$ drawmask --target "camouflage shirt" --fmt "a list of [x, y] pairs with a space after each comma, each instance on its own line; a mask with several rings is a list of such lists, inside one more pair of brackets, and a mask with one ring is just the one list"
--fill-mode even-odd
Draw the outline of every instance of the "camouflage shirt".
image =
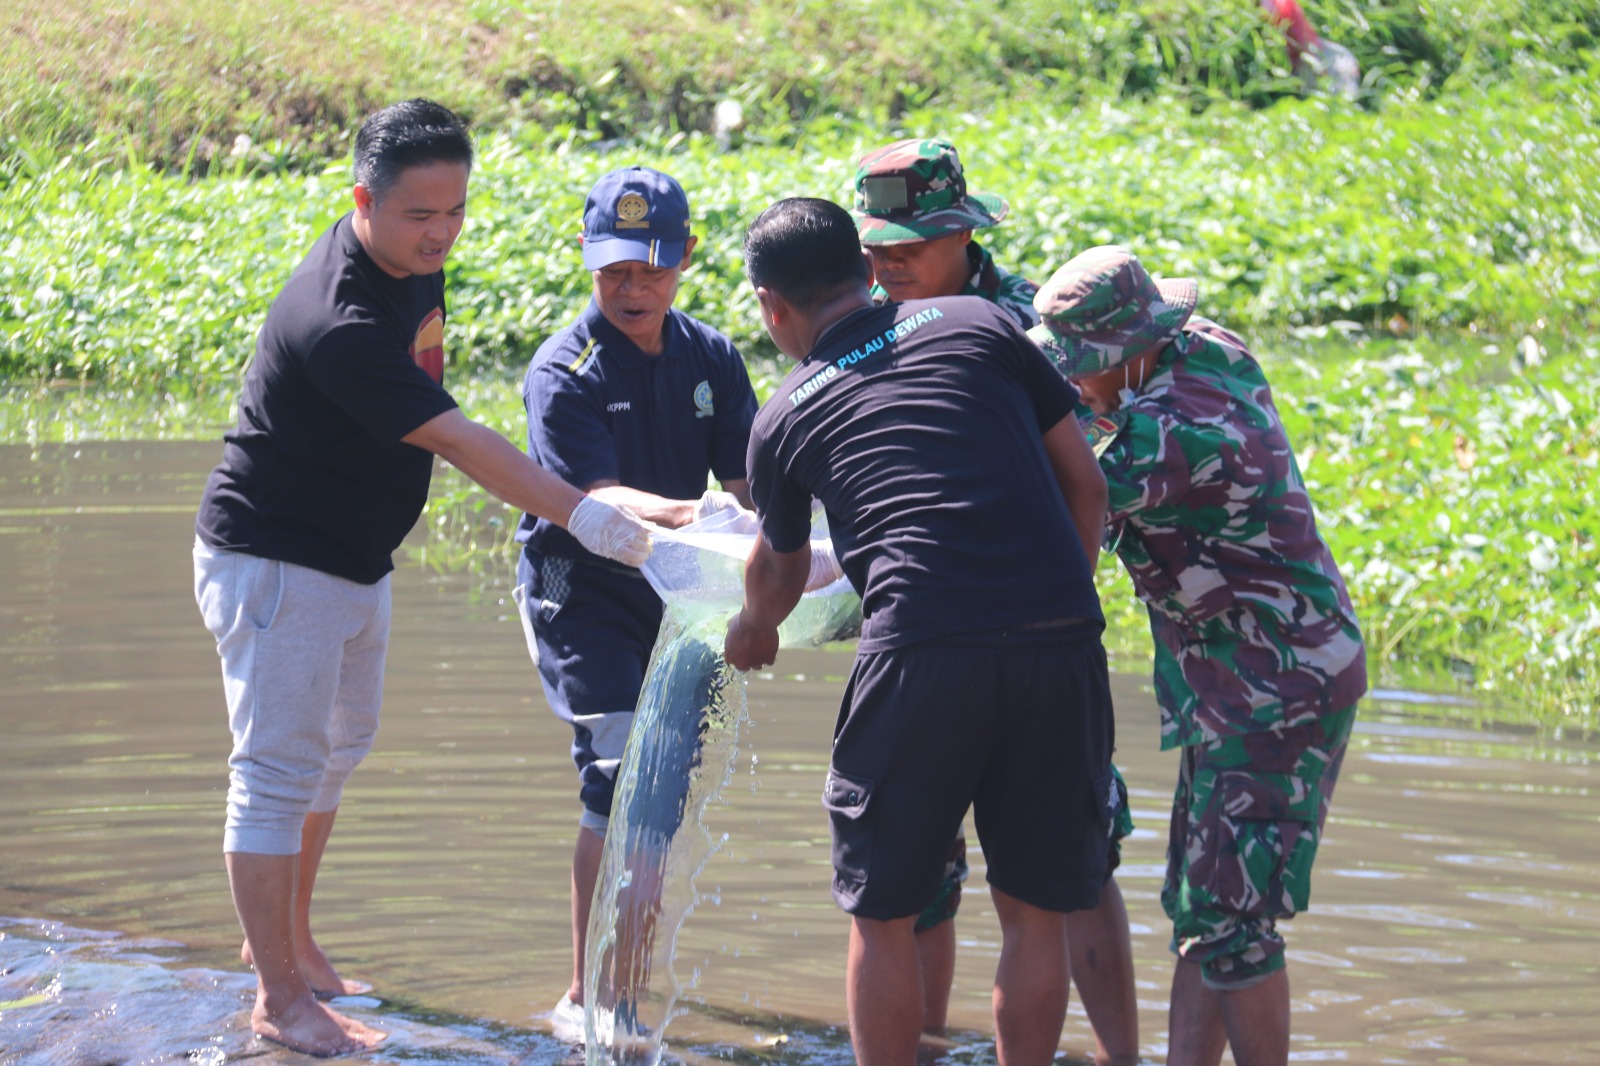
[[1165, 351], [1146, 387], [1113, 415], [1093, 420], [1109, 489], [1108, 536], [1148, 609], [1155, 646], [1154, 684], [1162, 715], [1162, 748], [1192, 745], [1230, 736], [1298, 726], [1353, 706], [1367, 688], [1363, 642], [1344, 583], [1318, 531], [1308, 494], [1260, 367], [1236, 335], [1197, 316]]
[[[977, 295], [997, 304], [1013, 316], [1024, 330], [1037, 325], [1040, 320], [1031, 300], [1040, 287], [1022, 276], [1009, 273], [994, 263], [992, 255], [973, 240], [967, 244], [968, 257], [974, 270], [966, 284], [957, 295]], [[889, 298], [886, 289], [874, 284], [871, 295], [875, 303], [885, 303]]]

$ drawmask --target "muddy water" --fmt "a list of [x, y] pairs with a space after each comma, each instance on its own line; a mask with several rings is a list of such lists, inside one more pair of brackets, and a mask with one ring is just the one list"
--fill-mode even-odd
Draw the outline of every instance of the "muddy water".
[[[216, 445], [110, 444], [0, 450], [0, 917], [0, 1019], [0, 1062], [218, 1061], [262, 1050], [243, 1031], [248, 989], [219, 853], [227, 742], [216, 657], [189, 596], [191, 515]], [[1600, 744], [1454, 727], [1392, 693], [1369, 701], [1345, 766], [1311, 910], [1289, 927], [1296, 1059], [1379, 1063], [1600, 1062]], [[352, 1003], [400, 1034], [378, 1061], [562, 1061], [539, 1021], [567, 981], [567, 867], [577, 809], [564, 727], [550, 716], [531, 674], [505, 582], [434, 573], [412, 560], [399, 571], [384, 721], [376, 750], [351, 782], [318, 892], [317, 931], [346, 974], [375, 982], [377, 998]], [[784, 653], [773, 673], [754, 679], [738, 771], [707, 823], [724, 845], [699, 880], [703, 898], [684, 928], [676, 958], [690, 1012], [671, 1023], [672, 1054], [823, 1063], [848, 1061], [841, 982], [846, 922], [829, 901], [826, 822], [817, 800], [847, 652]], [[1121, 750], [1139, 826], [1120, 876], [1133, 918], [1146, 1058], [1162, 1060], [1169, 960], [1158, 892], [1173, 757], [1156, 752], [1156, 711], [1139, 677], [1118, 678]], [[978, 858], [958, 926], [962, 946], [951, 1020], [964, 1031], [949, 1061], [981, 1061], [998, 935]], [[1077, 1061], [1091, 1044], [1075, 1004], [1062, 1049]]]

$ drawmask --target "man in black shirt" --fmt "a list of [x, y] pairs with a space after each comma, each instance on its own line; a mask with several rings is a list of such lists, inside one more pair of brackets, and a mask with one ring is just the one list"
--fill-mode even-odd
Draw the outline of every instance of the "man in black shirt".
[[853, 219], [827, 200], [791, 199], [775, 204], [752, 223], [745, 240], [746, 269], [773, 342], [799, 364], [755, 418], [747, 467], [762, 532], [746, 566], [744, 606], [729, 626], [724, 657], [740, 670], [766, 665], [777, 655], [778, 625], [798, 601], [810, 570], [810, 505], [814, 497], [825, 507], [839, 563], [863, 599], [863, 631], [836, 732], [824, 796], [833, 828], [834, 898], [853, 918], [846, 977], [854, 1052], [865, 1066], [909, 1066], [914, 1060], [925, 1013], [913, 924], [940, 882], [949, 846], [971, 806], [1004, 939], [996, 976], [995, 1019], [1000, 1060], [1014, 1066], [1050, 1063], [1058, 1045], [1069, 992], [1064, 914], [1096, 905], [1105, 871], [1113, 792], [1110, 759], [1114, 730], [1093, 567], [1104, 519], [1105, 483], [1072, 412], [1077, 395], [1003, 310], [976, 296], [873, 305]]
[[324, 1006], [318, 999], [350, 993], [359, 986], [340, 978], [311, 935], [308, 912], [317, 872], [347, 776], [370, 748], [376, 730], [388, 633], [391, 556], [426, 502], [434, 455], [444, 458], [507, 504], [564, 525], [585, 548], [634, 566], [649, 554], [648, 534], [632, 516], [552, 475], [491, 429], [465, 418], [442, 385], [445, 306], [442, 267], [463, 223], [472, 152], [467, 133], [455, 114], [427, 100], [411, 100], [380, 111], [363, 124], [355, 145], [354, 207], [319, 239], [272, 304], [244, 383], [237, 426], [226, 435], [223, 457], [208, 481], [195, 526], [196, 599], [222, 659], [233, 746], [224, 851], [233, 898], [259, 984], [251, 1025], [256, 1033], [296, 1050], [325, 1055], [368, 1049], [385, 1035]]

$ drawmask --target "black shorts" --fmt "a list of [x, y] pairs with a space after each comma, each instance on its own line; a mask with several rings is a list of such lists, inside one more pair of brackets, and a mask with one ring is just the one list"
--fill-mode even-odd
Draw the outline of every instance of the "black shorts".
[[983, 851], [990, 885], [1035, 907], [1061, 912], [1094, 907], [1105, 879], [1114, 788], [1110, 765], [1115, 732], [1105, 656], [1098, 623], [1054, 628], [1025, 628], [937, 640], [858, 657], [846, 691], [823, 797], [833, 825], [834, 898], [844, 910], [859, 917], [886, 920], [918, 914], [937, 890], [951, 844], [970, 805]]

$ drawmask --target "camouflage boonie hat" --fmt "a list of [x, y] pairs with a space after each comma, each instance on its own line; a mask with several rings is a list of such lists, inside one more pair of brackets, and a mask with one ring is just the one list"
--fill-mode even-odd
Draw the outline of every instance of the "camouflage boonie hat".
[[911, 139], [892, 143], [861, 156], [856, 174], [854, 214], [863, 245], [890, 245], [927, 240], [956, 232], [996, 225], [1009, 212], [1009, 204], [997, 195], [968, 191], [960, 159], [952, 143], [943, 139]]
[[1160, 341], [1176, 336], [1195, 310], [1198, 289], [1193, 279], [1152, 280], [1137, 258], [1124, 247], [1109, 245], [1090, 248], [1059, 268], [1034, 297], [1034, 306], [1043, 321], [1027, 333], [1068, 377], [1085, 376], [1117, 367]]

